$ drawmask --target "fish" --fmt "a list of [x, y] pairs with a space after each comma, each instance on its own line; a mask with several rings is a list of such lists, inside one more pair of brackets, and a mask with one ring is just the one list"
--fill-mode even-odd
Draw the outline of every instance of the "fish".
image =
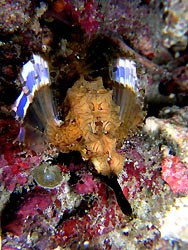
[[[136, 71], [136, 65], [134, 61], [124, 58], [117, 58], [114, 62], [113, 70], [111, 72], [111, 79], [113, 82], [113, 89], [104, 88], [102, 77], [98, 77], [94, 79], [87, 81], [82, 74], [72, 87], [67, 90], [66, 96], [62, 106], [64, 110], [67, 110], [66, 115], [63, 120], [59, 119], [53, 99], [51, 85], [48, 62], [39, 55], [33, 54], [32, 59], [23, 66], [20, 77], [22, 85], [22, 91], [12, 107], [15, 114], [16, 119], [20, 121], [20, 131], [17, 139], [22, 142], [39, 138], [47, 144], [51, 144], [61, 152], [80, 151], [83, 161], [88, 161], [92, 163], [97, 174], [104, 177], [105, 182], [114, 190], [119, 204], [125, 214], [130, 215], [132, 212], [131, 206], [124, 196], [122, 191], [117, 181], [118, 176], [123, 169], [124, 163], [124, 158], [121, 154], [117, 152], [117, 145], [132, 132], [137, 129], [137, 127], [142, 121], [144, 117], [142, 107], [139, 102], [139, 82]], [[124, 203], [125, 209], [122, 208]]]

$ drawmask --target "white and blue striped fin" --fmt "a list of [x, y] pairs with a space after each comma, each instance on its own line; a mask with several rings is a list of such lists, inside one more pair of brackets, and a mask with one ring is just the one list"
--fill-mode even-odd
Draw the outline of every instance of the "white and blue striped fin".
[[140, 94], [139, 91], [139, 80], [137, 76], [136, 67], [136, 63], [133, 61], [128, 59], [122, 58], [118, 58], [115, 62], [114, 66], [112, 70], [111, 76], [114, 83], [113, 86], [113, 99], [116, 104], [120, 106], [120, 108], [119, 119], [123, 122], [124, 126], [124, 129], [128, 130], [137, 126], [137, 124], [141, 121], [143, 112], [142, 111], [143, 104], [144, 103], [140, 104], [138, 98]]
[[48, 125], [57, 125], [59, 121], [57, 119], [57, 114], [54, 105], [52, 94], [50, 87], [50, 81], [48, 65], [47, 63], [41, 56], [33, 54], [33, 58], [24, 65], [21, 74], [21, 81], [23, 86], [21, 93], [15, 102], [12, 108], [15, 112], [16, 118], [21, 121], [21, 126], [20, 131], [18, 136], [18, 140], [27, 144], [31, 144], [32, 141], [37, 142], [38, 139], [40, 139], [40, 143], [45, 137], [45, 133], [48, 129]]
[[113, 80], [121, 84], [125, 87], [127, 87], [131, 88], [134, 92], [138, 91], [138, 86], [137, 88], [138, 83], [138, 79], [136, 71], [136, 63], [133, 61], [128, 59], [120, 58], [116, 60], [115, 67], [113, 68], [112, 77]]
[[36, 91], [37, 91], [42, 87], [50, 84], [49, 71], [47, 62], [40, 56], [38, 55], [33, 54], [33, 58], [24, 65], [20, 76], [23, 87], [22, 86], [22, 91], [20, 95], [12, 107], [16, 114], [16, 118], [23, 120], [27, 112], [27, 110], [29, 106], [33, 101]]

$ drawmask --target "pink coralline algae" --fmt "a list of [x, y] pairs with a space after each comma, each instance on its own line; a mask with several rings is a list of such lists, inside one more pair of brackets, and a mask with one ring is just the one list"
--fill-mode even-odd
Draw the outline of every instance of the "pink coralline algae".
[[180, 193], [184, 194], [188, 194], [188, 169], [184, 163], [176, 156], [170, 156], [171, 155], [168, 156], [162, 160], [162, 177], [169, 185], [172, 190], [175, 194]]
[[[34, 165], [39, 163], [41, 160], [41, 156], [37, 155], [33, 152], [28, 152], [28, 155], [22, 154], [21, 153], [21, 148], [19, 148], [18, 143], [14, 142], [15, 141], [17, 136], [16, 135], [18, 132], [18, 125], [15, 121], [11, 120], [6, 121], [0, 120], [1, 131], [2, 131], [3, 136], [1, 136], [0, 141], [1, 146], [0, 151], [1, 154], [0, 159], [0, 177], [3, 181], [5, 186], [8, 190], [12, 192], [16, 187], [21, 186], [21, 187], [27, 183], [28, 183], [28, 172]], [[7, 126], [8, 122], [10, 122], [11, 123]]]
[[[115, 196], [112, 190], [98, 179], [89, 174], [83, 173], [81, 179], [84, 183], [81, 182], [76, 184], [76, 189], [79, 193], [87, 195], [92, 191], [90, 201], [87, 206], [81, 214], [79, 212], [68, 219], [59, 224], [56, 239], [59, 245], [64, 246], [70, 245], [72, 241], [77, 242], [80, 242], [80, 234], [77, 232], [82, 232], [82, 241], [89, 241], [94, 245], [103, 234], [105, 239], [103, 243], [106, 249], [116, 249], [110, 246], [111, 239], [108, 238], [108, 234], [114, 230], [120, 230], [124, 227], [129, 225], [126, 216], [121, 211], [117, 204]], [[155, 158], [151, 159], [146, 163], [143, 157], [143, 153], [148, 160], [147, 153], [143, 151], [142, 144], [134, 138], [130, 139], [136, 144], [136, 149], [132, 144], [125, 145], [124, 149], [121, 150], [121, 154], [127, 159], [122, 172], [119, 177], [119, 182], [126, 197], [132, 202], [139, 197], [143, 195], [142, 190], [144, 189], [151, 190], [156, 195], [159, 193], [163, 186], [163, 182], [160, 175], [160, 171], [157, 167], [155, 161], [157, 159], [158, 155], [156, 148], [151, 151], [153, 155], [156, 154]], [[154, 244], [152, 239], [148, 239], [149, 244], [153, 245]], [[136, 236], [141, 239], [141, 234]], [[91, 182], [91, 187], [87, 186]], [[154, 231], [155, 225], [151, 231]], [[144, 213], [145, 208], [142, 208]], [[157, 237], [158, 233], [154, 236]], [[73, 246], [76, 248], [76, 244]]]
[[[33, 155], [23, 160], [21, 148], [17, 147], [16, 152], [10, 146], [9, 152], [14, 160], [12, 160], [13, 167], [16, 159], [20, 166], [14, 170], [14, 178], [13, 178], [13, 171], [9, 172], [9, 180], [17, 178], [20, 174], [24, 174], [27, 178], [24, 183], [19, 184], [26, 193], [21, 193], [17, 191], [19, 180], [17, 180], [11, 190], [12, 194], [18, 193], [21, 198], [17, 198], [15, 202], [19, 202], [17, 206], [11, 213], [11, 219], [8, 221], [3, 220], [3, 231], [5, 232], [7, 241], [3, 238], [3, 246], [5, 250], [14, 245], [18, 247], [23, 246], [28, 249], [35, 247], [42, 249], [48, 237], [48, 249], [53, 249], [58, 246], [63, 247], [67, 247], [71, 246], [71, 249], [79, 249], [79, 244], [89, 240], [91, 244], [96, 245], [99, 237], [103, 236], [108, 239], [102, 241], [99, 250], [102, 246], [106, 249], [111, 249], [111, 238], [107, 235], [116, 230], [120, 230], [129, 224], [128, 219], [122, 212], [116, 201], [115, 193], [96, 176], [88, 172], [88, 167], [82, 162], [70, 163], [70, 168], [60, 164], [60, 168], [63, 173], [64, 179], [62, 185], [51, 189], [40, 187], [32, 182], [33, 179], [32, 174], [33, 168], [40, 164], [40, 159]], [[152, 160], [148, 165], [150, 169], [148, 172], [143, 155], [145, 154], [142, 149], [143, 145], [143, 141], [138, 141], [134, 136], [131, 140], [135, 146], [128, 144], [121, 150], [121, 154], [127, 159], [122, 173], [119, 177], [119, 182], [123, 190], [126, 197], [129, 198], [131, 203], [137, 198], [138, 194], [145, 196], [142, 191], [145, 186], [155, 192], [161, 188], [160, 173]], [[10, 211], [5, 208], [3, 212], [3, 218], [9, 216]], [[11, 136], [11, 127], [6, 134], [6, 139]], [[5, 188], [9, 189], [8, 183], [5, 183]], [[10, 145], [7, 140], [4, 146]], [[25, 149], [25, 154], [31, 152]], [[71, 176], [76, 176], [73, 181]], [[152, 229], [151, 233], [157, 231]], [[137, 236], [140, 240], [142, 236]], [[153, 240], [149, 243], [153, 245]], [[37, 235], [35, 240], [34, 234]], [[44, 238], [44, 231], [46, 236]], [[3, 140], [4, 136], [0, 139]]]
[[[56, 233], [57, 240], [59, 244], [64, 246], [70, 244], [73, 238], [76, 242], [80, 240], [80, 236], [78, 232], [84, 233], [84, 237], [83, 240], [91, 240], [95, 237], [105, 234], [111, 231], [120, 225], [123, 226], [125, 218], [125, 215], [123, 215], [115, 200], [114, 193], [106, 187], [106, 185], [98, 181], [96, 181], [94, 201], [85, 210], [84, 214], [80, 216], [78, 214], [65, 221], [59, 225], [57, 235]], [[81, 191], [83, 192], [90, 191], [90, 190]]]
[[[47, 209], [51, 203], [52, 202], [51, 197], [49, 193], [43, 190], [40, 192], [33, 192], [25, 197], [24, 198], [24, 202], [16, 214], [15, 219], [10, 223], [6, 226], [6, 230], [13, 233], [14, 234], [19, 236], [23, 233], [24, 225], [24, 221], [27, 220], [28, 217], [33, 217], [37, 214], [43, 213], [45, 209]], [[45, 196], [45, 200], [44, 198]]]
[[[134, 139], [134, 143], [137, 143], [136, 147], [132, 147], [131, 145], [126, 145], [124, 149], [120, 149], [125, 158], [126, 159], [123, 171], [121, 176], [120, 177], [120, 182], [123, 189], [124, 194], [126, 197], [135, 198], [139, 192], [141, 192], [144, 187], [149, 189], [153, 191], [154, 193], [158, 194], [160, 191], [161, 181], [160, 172], [159, 168], [154, 167], [155, 165], [155, 160], [151, 158], [151, 160], [147, 154], [145, 155], [146, 159], [143, 158], [142, 145]], [[153, 148], [150, 153], [152, 155], [156, 154], [156, 157], [159, 157], [158, 153], [156, 149], [157, 148]]]
[[63, 21], [63, 22], [67, 19], [68, 21], [73, 23], [75, 25], [80, 25], [82, 28], [86, 33], [91, 34], [95, 33], [99, 28], [99, 22], [101, 22], [101, 16], [99, 11], [98, 10], [98, 6], [96, 2], [96, 1], [91, 0], [87, 1], [81, 1], [76, 3], [72, 3], [75, 1], [62, 0], [58, 0], [54, 2], [52, 15], [58, 19]]
[[[58, 0], [54, 2], [53, 7], [50, 13], [54, 18], [73, 27], [73, 26], [80, 27], [87, 36], [90, 37], [97, 34], [115, 34], [117, 33], [123, 37], [130, 42], [131, 46], [140, 51], [142, 54], [151, 59], [156, 56], [156, 51], [158, 35], [151, 34], [153, 25], [155, 27], [155, 32], [157, 27], [161, 26], [159, 18], [151, 18], [156, 13], [146, 4], [143, 6], [139, 5], [140, 1], [122, 1], [118, 0], [114, 1], [109, 0], [105, 2], [106, 1], [92, 1], [94, 0], [80, 1]], [[156, 10], [157, 13], [157, 7]]]
[[78, 194], [82, 194], [93, 193], [95, 191], [97, 183], [96, 180], [94, 180], [93, 176], [90, 174], [84, 174], [81, 179], [80, 182], [77, 183], [75, 187], [76, 192], [80, 193]]
[[96, 32], [99, 28], [99, 21], [101, 21], [102, 15], [100, 15], [97, 9], [98, 9], [98, 7], [96, 3], [97, 2], [92, 0], [90, 1], [85, 1], [84, 5], [82, 7], [82, 11], [79, 11], [79, 16], [81, 17], [80, 22], [81, 26], [85, 28], [86, 33], [92, 33]]

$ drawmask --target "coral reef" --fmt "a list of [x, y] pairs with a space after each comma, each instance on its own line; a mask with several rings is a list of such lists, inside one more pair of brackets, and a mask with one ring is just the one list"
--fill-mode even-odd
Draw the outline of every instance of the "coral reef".
[[166, 25], [163, 30], [164, 38], [164, 43], [165, 47], [170, 48], [171, 48], [175, 51], [179, 51], [183, 50], [187, 47], [188, 43], [187, 35], [186, 34], [188, 30], [186, 24], [188, 20], [188, 16], [187, 14], [188, 8], [188, 4], [186, 0], [182, 1], [174, 0], [169, 0], [165, 5], [164, 13], [166, 14], [165, 21]]
[[[64, 160], [64, 163], [59, 166], [64, 177], [61, 185], [49, 189], [38, 186], [34, 181], [32, 174], [33, 169], [27, 165], [30, 175], [28, 172], [29, 181], [21, 187], [17, 184], [2, 212], [4, 218], [2, 221], [3, 231], [7, 238], [3, 237], [3, 249], [14, 246], [27, 248], [36, 247], [42, 249], [45, 244], [49, 248], [55, 249], [57, 246], [75, 249], [83, 248], [86, 243], [92, 248], [121, 249], [117, 238], [119, 234], [124, 240], [121, 244], [121, 248], [128, 244], [132, 249], [135, 243], [131, 240], [137, 238], [140, 246], [150, 246], [155, 245], [155, 241], [159, 238], [157, 214], [161, 214], [166, 208], [173, 197], [171, 193], [166, 192], [166, 198], [161, 200], [159, 193], [164, 188], [157, 162], [157, 158], [160, 159], [160, 153], [157, 145], [151, 146], [150, 138], [147, 139], [142, 136], [129, 138], [129, 143], [125, 144], [119, 153], [127, 159], [119, 181], [125, 195], [131, 199], [135, 215], [134, 219], [128, 222], [125, 215], [123, 215], [116, 201], [113, 191], [96, 176], [91, 175], [88, 171], [87, 165], [76, 157], [73, 162], [64, 159], [64, 155], [61, 159], [56, 159], [59, 163]], [[34, 155], [30, 156], [36, 168], [39, 164], [39, 160]], [[145, 239], [145, 231], [148, 231], [148, 240]], [[22, 148], [17, 148], [17, 153], [22, 152]], [[149, 162], [148, 160], [152, 152], [153, 158]], [[8, 217], [13, 208], [12, 217]], [[147, 221], [144, 217], [147, 209]], [[149, 163], [149, 168], [145, 167]], [[158, 204], [157, 208], [154, 204]]]
[[[26, 28], [26, 24], [30, 22], [30, 16], [29, 12], [33, 11], [31, 7], [31, 1], [25, 1], [19, 0], [21, 1], [1, 1], [1, 10], [0, 14], [1, 18], [0, 28], [1, 32], [13, 33], [22, 27]], [[24, 6], [22, 6], [24, 1]], [[11, 16], [10, 14], [11, 12]]]
[[[0, 213], [1, 217], [0, 242], [3, 250], [18, 249], [97, 249], [118, 250], [122, 249], [187, 249], [187, 160], [187, 130], [188, 82], [187, 64], [188, 60], [187, 51], [187, 1], [171, 0], [166, 1], [148, 0], [112, 0], [104, 1], [82, 0], [32, 1], [21, 0], [17, 1], [0, 1], [0, 93]], [[20, 124], [13, 118], [11, 108], [23, 86], [23, 82], [18, 75], [25, 63], [30, 60], [32, 54], [39, 54], [49, 63], [51, 87], [57, 108], [56, 119], [58, 126], [65, 129], [64, 138], [69, 146], [63, 145], [63, 151], [80, 150], [71, 152], [61, 153], [53, 145], [49, 144], [44, 126], [38, 127], [40, 131], [35, 130], [29, 135], [27, 145], [20, 144], [17, 140]], [[90, 164], [81, 158], [89, 158], [80, 140], [80, 136], [89, 143], [91, 132], [87, 126], [82, 127], [85, 122], [79, 112], [83, 111], [81, 104], [76, 107], [71, 106], [69, 96], [76, 98], [81, 85], [93, 92], [88, 101], [98, 105], [99, 100], [95, 88], [106, 93], [105, 105], [111, 103], [107, 115], [114, 129], [109, 128], [107, 123], [96, 124], [96, 114], [90, 120], [90, 129], [100, 134], [99, 145], [91, 145], [92, 153], [96, 156], [103, 145], [113, 145], [109, 150], [123, 163], [118, 168], [118, 182], [125, 196], [131, 204], [133, 212], [131, 220], [121, 211], [114, 192], [106, 179], [95, 172]], [[113, 96], [115, 83], [110, 74], [118, 58], [125, 58], [136, 63], [138, 79], [146, 85], [145, 106], [147, 110], [146, 124], [141, 132], [128, 133], [115, 118], [111, 120], [110, 112], [119, 112], [119, 107]], [[29, 125], [36, 125], [32, 110], [28, 108], [31, 116], [26, 118]], [[138, 102], [139, 110], [142, 109], [143, 95], [139, 89]], [[110, 140], [106, 141], [108, 133], [102, 138], [101, 133], [103, 129], [110, 131]], [[70, 124], [70, 120], [77, 116], [77, 121], [83, 124]], [[27, 132], [31, 132], [30, 126], [23, 126]], [[102, 154], [103, 160], [99, 161], [106, 164], [106, 156]], [[87, 100], [87, 95], [83, 95], [83, 101]], [[129, 118], [134, 108], [130, 108]], [[23, 138], [23, 128], [19, 136]], [[44, 92], [39, 90], [38, 97]], [[67, 120], [64, 124], [58, 120]], [[45, 93], [49, 98], [49, 90]], [[72, 140], [76, 144], [71, 147]], [[48, 116], [51, 111], [46, 109]]]
[[174, 193], [180, 193], [187, 194], [188, 192], [188, 180], [187, 173], [188, 175], [187, 165], [181, 162], [179, 158], [175, 156], [169, 156], [165, 158], [164, 158], [162, 162], [162, 177], [169, 185]]
[[152, 117], [147, 119], [146, 126], [153, 134], [154, 135], [159, 135], [167, 140], [171, 146], [175, 151], [176, 154], [180, 157], [183, 162], [187, 164], [188, 163], [187, 156], [188, 158], [186, 144], [188, 140], [187, 135], [187, 114], [188, 110], [187, 107], [179, 108], [176, 106], [172, 106], [174, 107], [168, 107], [161, 110], [160, 115], [160, 119], [159, 119]]
[[[172, 189], [174, 193], [182, 193], [187, 194], [188, 189], [187, 188], [188, 178], [187, 180], [188, 158], [187, 144], [188, 142], [187, 134], [188, 136], [187, 125], [187, 107], [180, 109], [175, 106], [170, 108], [169, 107], [161, 110], [160, 115], [160, 119], [158, 118], [151, 117], [147, 119], [145, 128], [147, 132], [149, 130], [154, 137], [160, 137], [162, 141], [161, 151], [163, 151], [162, 168], [162, 176], [165, 181], [169, 184]], [[165, 142], [167, 140], [168, 144]]]
[[[188, 230], [187, 223], [187, 208], [188, 204], [187, 197], [180, 197], [182, 198], [177, 198], [173, 205], [170, 207], [170, 211], [166, 214], [166, 216], [161, 222], [161, 234], [163, 238], [172, 238], [177, 241], [180, 239], [185, 242], [187, 242], [187, 228]], [[178, 220], [181, 223], [177, 223]]]

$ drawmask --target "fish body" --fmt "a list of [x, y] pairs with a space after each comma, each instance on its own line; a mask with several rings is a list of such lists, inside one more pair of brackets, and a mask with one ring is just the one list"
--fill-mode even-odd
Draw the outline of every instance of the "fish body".
[[136, 73], [136, 67], [134, 62], [130, 60], [121, 58], [117, 59], [115, 63], [115, 70], [113, 71], [112, 78], [114, 85], [113, 90], [104, 88], [102, 78], [99, 77], [91, 81], [86, 81], [82, 75], [68, 91], [62, 107], [69, 111], [63, 121], [58, 120], [56, 111], [54, 104], [50, 87], [51, 83], [49, 73], [48, 63], [41, 56], [33, 54], [33, 59], [26, 63], [23, 67], [21, 74], [22, 83], [23, 87], [20, 95], [13, 106], [16, 116], [21, 122], [21, 127], [19, 135], [19, 140], [24, 141], [26, 137], [26, 130], [31, 131], [30, 127], [34, 127], [42, 133], [47, 141], [63, 152], [69, 152], [75, 150], [80, 152], [83, 159], [91, 161], [98, 173], [106, 176], [117, 175], [123, 170], [124, 159], [116, 150], [117, 143], [121, 141], [128, 135], [129, 131], [135, 128], [142, 121], [142, 111], [140, 106], [137, 102], [138, 84], [138, 79]]
[[[67, 91], [66, 97], [62, 105], [67, 112], [63, 121], [59, 120], [56, 111], [52, 95], [48, 64], [41, 56], [33, 54], [33, 59], [25, 64], [21, 72], [21, 82], [23, 86], [21, 93], [15, 102], [12, 108], [15, 111], [16, 117], [20, 122], [20, 132], [18, 138], [21, 142], [28, 141], [30, 137], [34, 141], [40, 137], [48, 143], [53, 145], [62, 152], [79, 151], [83, 159], [92, 162], [93, 165], [99, 177], [103, 176], [103, 181], [107, 183], [114, 191], [118, 202], [123, 212], [131, 217], [132, 212], [132, 208], [124, 196], [117, 180], [118, 174], [122, 171], [124, 163], [124, 157], [116, 151], [118, 143], [123, 141], [122, 140], [142, 122], [143, 118], [142, 106], [138, 104], [137, 97], [139, 91], [137, 74], [136, 73], [136, 66], [134, 62], [128, 59], [120, 58], [116, 60], [114, 69], [111, 76], [113, 82], [114, 82], [112, 90], [104, 88], [102, 78], [99, 77], [91, 81], [85, 80], [83, 76], [70, 88]], [[35, 127], [35, 133], [32, 132]]]

